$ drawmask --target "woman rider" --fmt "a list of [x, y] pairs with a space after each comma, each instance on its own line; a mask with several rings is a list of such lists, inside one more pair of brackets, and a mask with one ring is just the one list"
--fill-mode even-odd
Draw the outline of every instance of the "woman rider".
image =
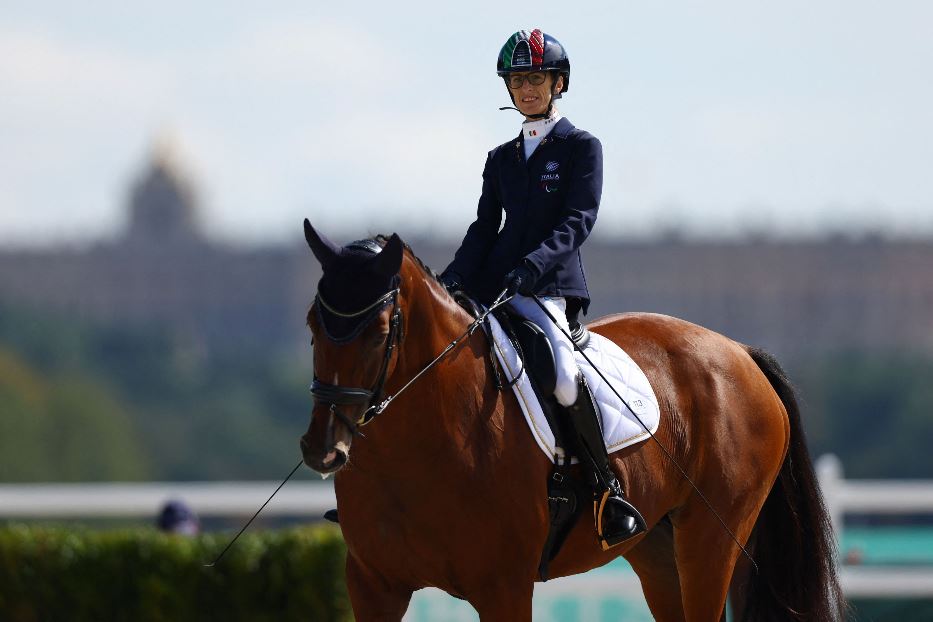
[[625, 497], [611, 469], [601, 432], [597, 406], [576, 364], [571, 343], [529, 297], [536, 294], [565, 331], [569, 332], [568, 314], [574, 322], [580, 310], [585, 313], [590, 302], [579, 249], [595, 224], [602, 188], [602, 151], [600, 142], [592, 135], [573, 126], [553, 105], [568, 90], [570, 67], [565, 50], [557, 40], [538, 29], [513, 33], [500, 51], [496, 73], [504, 79], [514, 106], [525, 118], [520, 136], [488, 152], [477, 214], [453, 260], [440, 277], [449, 290], [464, 289], [488, 305], [504, 287], [513, 298], [509, 304], [516, 312], [536, 322], [546, 333], [555, 353], [558, 377], [554, 396], [565, 409], [577, 438], [575, 455], [591, 469], [596, 488], [596, 519], [598, 535], [604, 550], [644, 531], [644, 519]]

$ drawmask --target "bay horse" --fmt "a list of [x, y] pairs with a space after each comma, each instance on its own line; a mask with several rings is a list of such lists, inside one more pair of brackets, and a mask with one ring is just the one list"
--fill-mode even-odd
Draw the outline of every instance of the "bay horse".
[[[322, 236], [305, 220], [305, 237], [324, 271], [307, 318], [314, 342], [314, 402], [309, 428], [300, 441], [305, 464], [322, 474], [334, 473], [340, 525], [347, 545], [346, 581], [355, 617], [360, 621], [401, 621], [414, 591], [431, 586], [470, 602], [483, 621], [530, 621], [538, 564], [548, 532], [547, 478], [553, 466], [532, 438], [513, 391], [496, 389], [485, 337], [477, 330], [408, 386], [473, 320], [397, 235], [379, 236], [340, 248]], [[616, 342], [642, 367], [659, 399], [662, 415], [655, 442], [649, 440], [611, 454], [612, 466], [623, 488], [647, 521], [649, 532], [604, 552], [586, 508], [551, 566], [552, 578], [581, 573], [624, 555], [639, 576], [647, 603], [656, 620], [692, 622], [722, 620], [728, 594], [737, 620], [842, 620], [845, 606], [836, 575], [834, 539], [805, 443], [795, 396], [782, 369], [770, 355], [685, 321], [657, 314], [629, 313], [597, 319], [587, 328]], [[385, 411], [358, 430], [383, 394], [398, 395]], [[715, 514], [658, 445], [668, 450], [715, 510]], [[754, 563], [740, 556], [740, 548], [726, 528], [750, 551]]]

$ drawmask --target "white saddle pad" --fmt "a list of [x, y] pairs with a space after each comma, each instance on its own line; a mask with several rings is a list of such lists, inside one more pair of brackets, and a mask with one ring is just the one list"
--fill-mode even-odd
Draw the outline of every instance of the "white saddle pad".
[[[646, 428], [653, 434], [659, 426], [659, 407], [657, 398], [645, 374], [624, 350], [607, 338], [592, 332], [585, 352], [632, 410], [627, 407], [579, 352], [575, 352], [576, 361], [583, 373], [599, 407], [604, 438], [608, 451], [611, 452], [649, 438]], [[555, 439], [526, 373], [522, 369], [520, 379], [512, 386], [537, 444], [553, 462], [557, 456], [563, 456], [563, 448], [556, 448]], [[522, 368], [518, 355], [496, 319], [490, 315], [496, 354], [511, 381]]]

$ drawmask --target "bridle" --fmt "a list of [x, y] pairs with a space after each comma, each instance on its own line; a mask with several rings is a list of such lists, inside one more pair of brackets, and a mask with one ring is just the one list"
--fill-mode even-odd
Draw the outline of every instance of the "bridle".
[[[310, 389], [311, 394], [319, 403], [330, 404], [330, 412], [347, 426], [352, 436], [361, 435], [359, 428], [369, 423], [386, 409], [391, 402], [440, 361], [461, 342], [485, 322], [488, 315], [511, 300], [511, 296], [506, 296], [506, 290], [502, 291], [493, 303], [474, 319], [464, 332], [450, 343], [430, 362], [426, 365], [395, 393], [381, 401], [390, 362], [396, 346], [400, 348], [402, 339], [401, 322], [401, 309], [398, 302], [399, 286], [361, 310], [351, 313], [340, 312], [324, 301], [319, 292], [316, 297], [319, 313], [321, 307], [339, 317], [348, 318], [358, 317], [380, 307], [391, 299], [393, 303], [393, 309], [385, 354], [382, 365], [373, 389], [340, 386], [323, 382], [314, 376]], [[369, 406], [354, 423], [337, 409], [337, 405], [360, 405], [361, 403]], [[351, 333], [351, 337], [362, 331], [370, 322], [364, 322]], [[344, 341], [350, 338], [336, 339], [327, 334], [333, 341]]]
[[[330, 405], [329, 411], [347, 426], [353, 436], [360, 434], [358, 428], [370, 423], [384, 408], [387, 403], [380, 404], [392, 356], [397, 346], [400, 347], [402, 339], [401, 322], [401, 308], [398, 301], [400, 287], [396, 287], [371, 304], [360, 310], [350, 313], [339, 311], [325, 301], [319, 292], [315, 301], [318, 305], [318, 309], [323, 308], [333, 315], [343, 318], [353, 318], [362, 316], [382, 307], [391, 299], [393, 307], [384, 357], [374, 385], [372, 389], [334, 385], [322, 381], [315, 375], [310, 387], [310, 392], [317, 402]], [[354, 423], [336, 408], [341, 405], [362, 405], [369, 406]], [[352, 332], [350, 336], [355, 336], [373, 320], [361, 323], [360, 327]]]

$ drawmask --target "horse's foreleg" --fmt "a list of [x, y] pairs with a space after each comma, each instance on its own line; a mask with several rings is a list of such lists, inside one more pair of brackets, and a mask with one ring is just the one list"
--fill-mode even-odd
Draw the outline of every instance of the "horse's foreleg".
[[411, 588], [393, 583], [381, 575], [366, 568], [351, 555], [348, 555], [346, 565], [346, 583], [352, 606], [355, 620], [359, 622], [400, 622], [408, 607], [413, 592]]
[[532, 622], [532, 601], [534, 586], [534, 582], [516, 581], [512, 583], [502, 583], [496, 586], [491, 586], [479, 594], [473, 595], [468, 599], [479, 614], [481, 622]]
[[624, 555], [635, 570], [641, 582], [644, 595], [653, 617], [657, 622], [683, 622], [685, 618], [682, 603], [679, 575], [674, 555], [674, 541], [672, 524], [665, 520], [655, 525], [642, 540], [630, 551]]

